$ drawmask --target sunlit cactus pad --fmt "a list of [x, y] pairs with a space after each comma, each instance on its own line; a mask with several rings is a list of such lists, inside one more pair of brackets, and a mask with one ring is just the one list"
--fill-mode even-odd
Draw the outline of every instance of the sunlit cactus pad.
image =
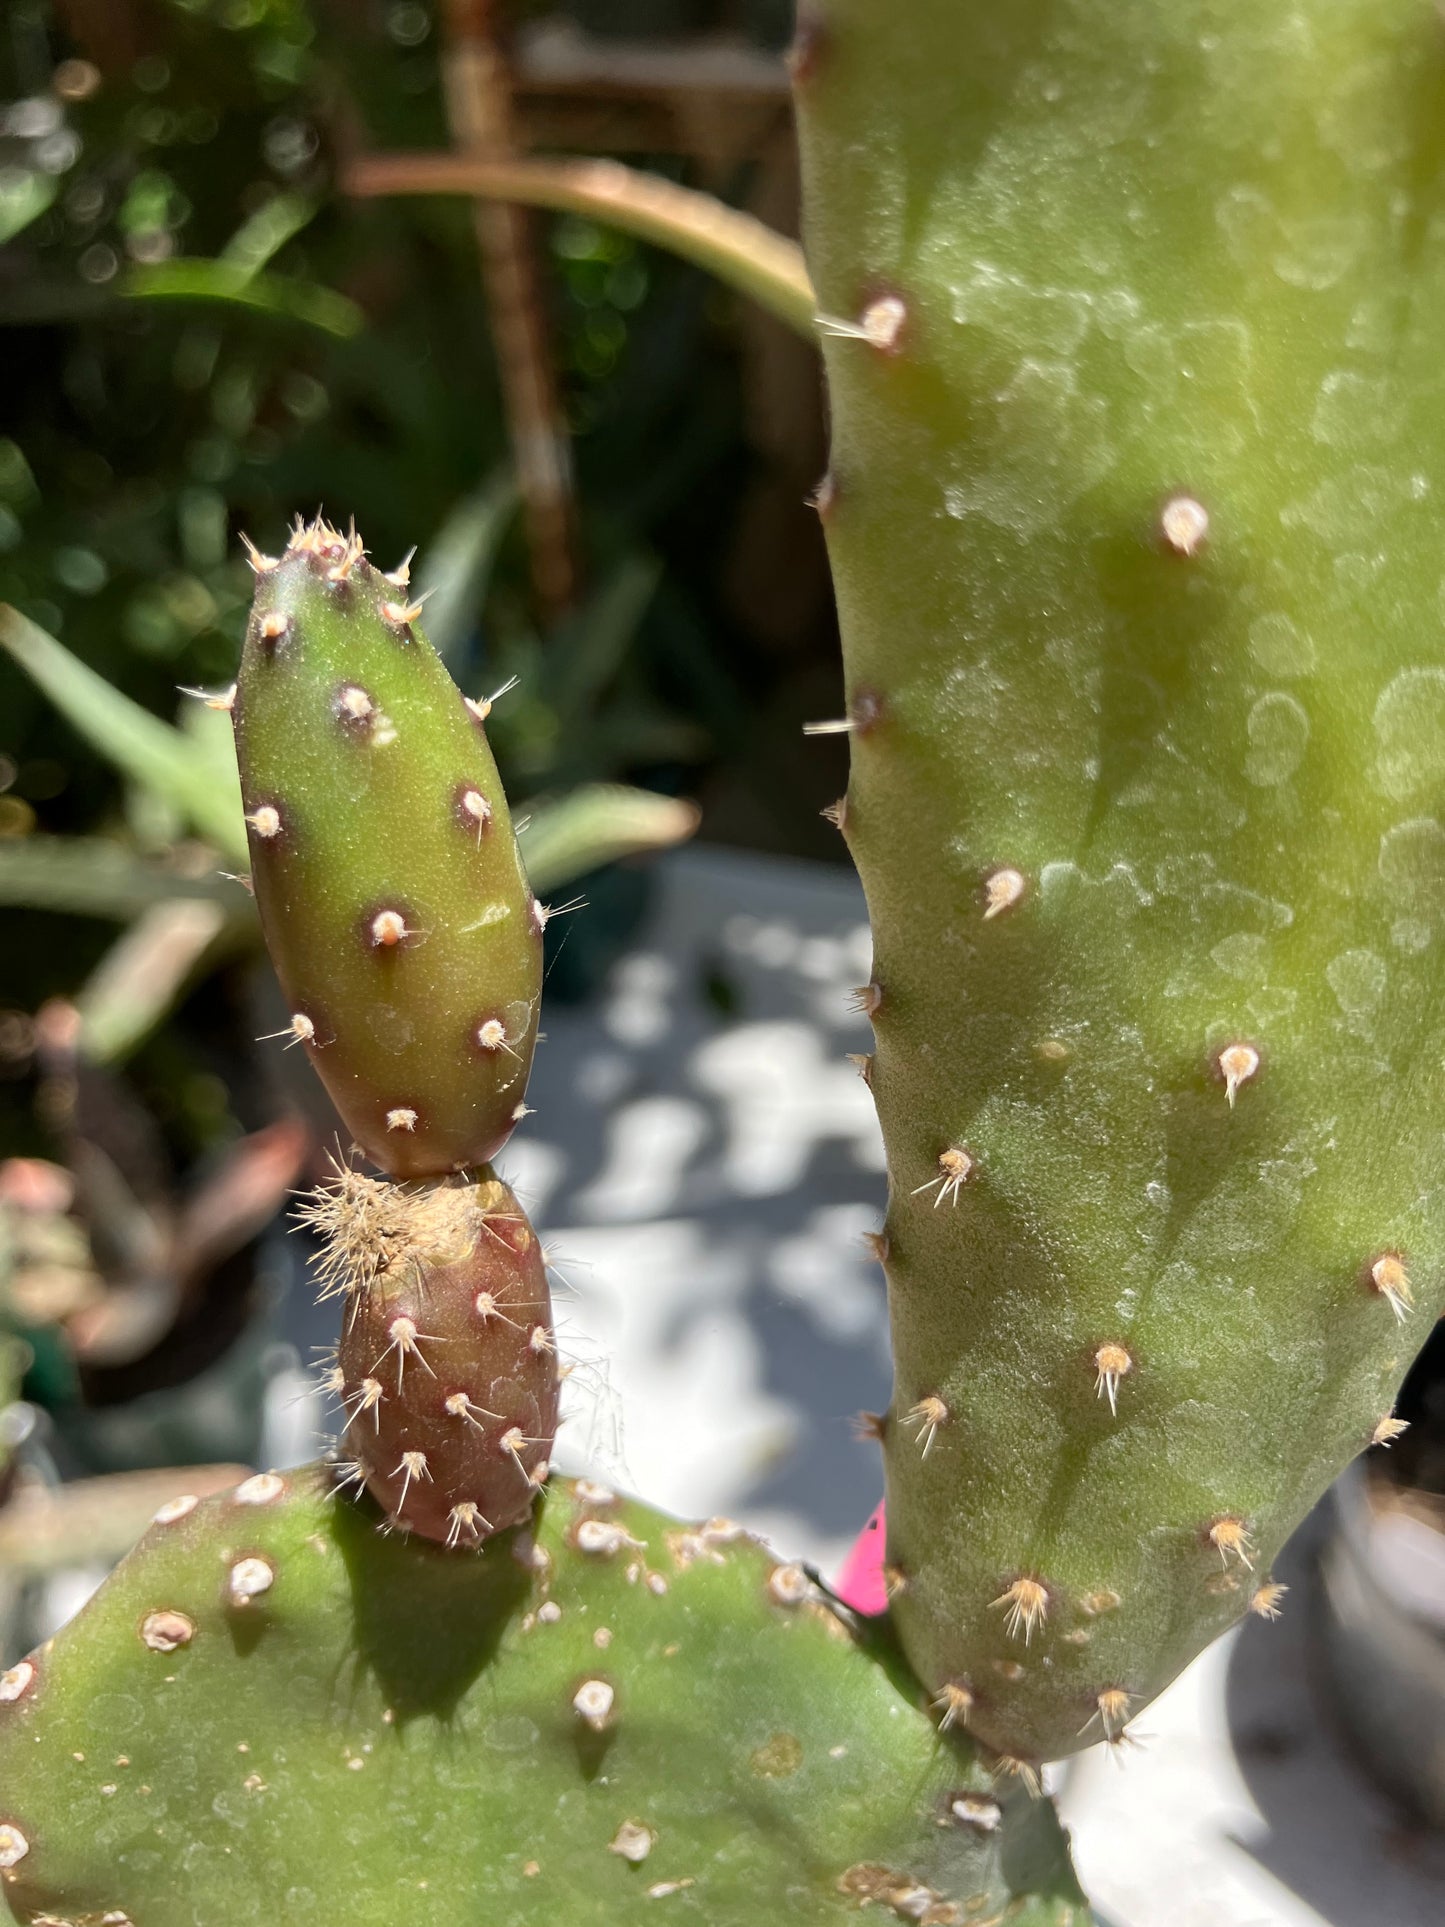
[[816, 0], [796, 57], [809, 261], [825, 321], [832, 443], [824, 515], [847, 662], [851, 779], [837, 818], [865, 886], [874, 941], [869, 1078], [887, 1148], [891, 1199], [877, 1253], [887, 1272], [896, 1382], [882, 1432], [892, 1617], [913, 1666], [991, 1746], [1037, 1762], [1113, 1737], [1226, 1625], [1281, 1609], [1271, 1561], [1310, 1506], [1349, 1460], [1400, 1428], [1392, 1407], [1404, 1373], [1445, 1307], [1445, 1009], [1445, 673], [1440, 642], [1445, 425], [1440, 9], [1430, 0], [1060, 0], [1010, 7], [974, 0]]
[[257, 585], [232, 709], [256, 896], [266, 941], [291, 1008], [288, 1040], [303, 1044], [356, 1141], [377, 1164], [400, 1178], [438, 1175], [485, 1162], [502, 1146], [522, 1112], [540, 1001], [543, 909], [530, 894], [484, 727], [490, 704], [465, 700], [420, 628], [421, 604], [410, 599], [406, 564], [386, 575], [371, 564], [360, 543], [319, 522], [296, 530], [280, 558], [252, 553]]
[[652, 1917], [726, 1923], [847, 1921], [869, 1900], [878, 1919], [1080, 1927], [1088, 1920], [1052, 1810], [1016, 1783], [996, 1785], [965, 1744], [939, 1734], [878, 1653], [858, 1646], [798, 1567], [778, 1565], [728, 1521], [687, 1529], [585, 1482], [546, 1493], [536, 1532], [508, 1533], [471, 1558], [378, 1530], [373, 1508], [334, 1496], [326, 1468], [261, 1476], [219, 1499], [173, 1506], [73, 1624], [5, 1678], [0, 1714], [0, 1859], [16, 1919], [133, 1920], [140, 1927], [550, 1921], [560, 1927]]

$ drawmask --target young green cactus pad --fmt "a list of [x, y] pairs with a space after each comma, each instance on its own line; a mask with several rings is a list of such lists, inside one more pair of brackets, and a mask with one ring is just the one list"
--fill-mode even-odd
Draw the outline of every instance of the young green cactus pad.
[[357, 1482], [365, 1484], [395, 1526], [464, 1550], [527, 1517], [546, 1474], [557, 1423], [559, 1380], [548, 1283], [540, 1242], [511, 1190], [488, 1173], [455, 1179], [396, 1184], [346, 1169], [310, 1203], [305, 1215], [327, 1238], [321, 1271], [326, 1286], [345, 1297], [342, 1339], [330, 1382], [346, 1413], [346, 1446]]
[[1445, 674], [1439, 636], [1445, 392], [1436, 321], [1445, 299], [1441, 18], [1433, 0], [1073, 0], [1003, 8], [983, 0], [812, 0], [796, 60], [810, 262], [824, 315], [834, 440], [821, 500], [845, 638], [853, 774], [839, 819], [867, 890], [875, 940], [871, 1082], [887, 1142], [892, 1191], [880, 1252], [889, 1280], [897, 1380], [885, 1430], [891, 1608], [910, 1659], [932, 1688], [965, 1696], [973, 1731], [1009, 1754], [1037, 1761], [1109, 1738], [1224, 1626], [1279, 1606], [1269, 1562], [1338, 1468], [1380, 1434], [1407, 1363], [1444, 1303]]
[[485, 1163], [505, 1141], [520, 1114], [535, 1039], [545, 910], [530, 895], [483, 725], [489, 705], [464, 700], [417, 625], [421, 606], [408, 602], [406, 565], [385, 576], [368, 561], [360, 544], [319, 522], [296, 531], [280, 559], [253, 554], [256, 591], [234, 703], [235, 734], [250, 837], [253, 885], [269, 949], [293, 1011], [288, 1036], [303, 1043], [347, 1125], [369, 1158], [399, 1177], [423, 1177]]
[[952, 1927], [1007, 1918], [1012, 1927], [1083, 1927], [1088, 1920], [1052, 1809], [1014, 1782], [994, 1783], [956, 1733], [940, 1741], [883, 1652], [858, 1644], [797, 1567], [776, 1564], [726, 1520], [686, 1529], [593, 1485], [551, 1486], [536, 1530], [501, 1536], [464, 1561], [415, 1539], [379, 1535], [363, 1507], [331, 1495], [328, 1471], [260, 1476], [218, 1500], [174, 1503], [79, 1618], [0, 1684], [0, 1865], [15, 1918], [131, 1919], [148, 1927], [423, 1920], [441, 1927], [540, 1920], [580, 1927], [674, 1914], [715, 1927], [755, 1927], [760, 1920], [847, 1923], [871, 1900], [879, 1916]]

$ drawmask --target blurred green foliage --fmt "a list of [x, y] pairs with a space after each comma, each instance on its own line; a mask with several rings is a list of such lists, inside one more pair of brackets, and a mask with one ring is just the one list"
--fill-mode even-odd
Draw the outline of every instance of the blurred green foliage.
[[[176, 686], [228, 683], [251, 590], [238, 533], [272, 546], [297, 508], [355, 518], [379, 558], [398, 557], [418, 541], [449, 595], [447, 652], [467, 689], [522, 682], [494, 717], [498, 750], [514, 796], [618, 779], [677, 793], [787, 748], [779, 781], [758, 783], [771, 808], [793, 804], [796, 847], [826, 849], [811, 814], [830, 792], [826, 760], [801, 784], [794, 770], [795, 716], [817, 706], [832, 679], [826, 601], [811, 603], [795, 649], [750, 632], [726, 577], [748, 492], [768, 462], [747, 440], [736, 306], [694, 271], [581, 219], [543, 223], [554, 310], [555, 351], [575, 447], [590, 593], [554, 635], [538, 628], [514, 503], [470, 210], [459, 201], [347, 202], [331, 186], [338, 148], [445, 146], [437, 18], [416, 0], [8, 0], [0, 30], [0, 593], [86, 665], [161, 719], [177, 715]], [[169, 861], [186, 825], [153, 791], [126, 785], [8, 660], [0, 660], [0, 838], [109, 833], [137, 860]], [[258, 1119], [233, 1064], [245, 1017], [223, 976], [141, 1054], [134, 1073], [184, 1157]], [[74, 992], [112, 941], [113, 929], [51, 909], [5, 912], [11, 938], [0, 996], [0, 1149], [35, 1148], [24, 1086], [26, 1014], [52, 991]], [[777, 39], [777, 7], [732, 19]], [[216, 1106], [217, 1071], [233, 1095]]]

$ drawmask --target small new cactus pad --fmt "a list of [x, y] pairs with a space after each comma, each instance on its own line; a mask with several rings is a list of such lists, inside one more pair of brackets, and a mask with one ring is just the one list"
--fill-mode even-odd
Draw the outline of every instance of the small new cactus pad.
[[256, 588], [233, 709], [255, 891], [265, 937], [291, 1008], [288, 1036], [303, 1044], [355, 1140], [379, 1166], [402, 1178], [435, 1175], [484, 1163], [501, 1147], [520, 1115], [537, 1028], [544, 912], [529, 892], [484, 726], [488, 705], [464, 700], [418, 626], [420, 606], [409, 601], [406, 565], [388, 575], [373, 567], [356, 540], [319, 523], [297, 529], [280, 559], [253, 554]]
[[345, 1450], [358, 1482], [364, 1483], [395, 1526], [463, 1550], [526, 1518], [546, 1474], [557, 1425], [559, 1378], [545, 1260], [537, 1236], [511, 1190], [491, 1175], [397, 1184], [348, 1170], [317, 1194], [304, 1215], [327, 1239], [320, 1272], [325, 1287], [344, 1296], [343, 1335], [329, 1381], [345, 1412]]
[[967, 1694], [971, 1730], [1009, 1754], [1037, 1761], [1111, 1738], [1223, 1627], [1280, 1603], [1269, 1565], [1295, 1523], [1389, 1413], [1404, 1370], [1445, 1302], [1445, 655], [1440, 632], [1445, 480], [1445, 176], [1441, 163], [1442, 20], [1434, 0], [903, 0], [809, 0], [795, 61], [810, 262], [822, 312], [834, 441], [822, 512], [841, 606], [853, 772], [839, 820], [866, 888], [875, 939], [870, 1080], [887, 1144], [891, 1191], [883, 1237], [897, 1373], [884, 1431], [891, 1610], [912, 1663], [935, 1690]]
[[131, 1920], [146, 1927], [336, 1927], [339, 1922], [425, 1921], [432, 1927], [537, 1921], [585, 1927], [654, 1917], [745, 1927], [769, 1920], [848, 1924], [870, 1900], [878, 1916], [951, 1927], [1006, 1918], [1012, 1927], [1084, 1927], [1088, 1919], [1051, 1806], [984, 1769], [956, 1728], [940, 1740], [890, 1651], [860, 1645], [795, 1566], [778, 1565], [727, 1520], [686, 1529], [587, 1482], [550, 1488], [536, 1528], [499, 1536], [468, 1560], [414, 1538], [378, 1535], [370, 1505], [332, 1496], [329, 1471], [258, 1475], [229, 1495], [199, 1503], [177, 1500], [74, 1622], [0, 1684], [0, 1869], [16, 1919]]

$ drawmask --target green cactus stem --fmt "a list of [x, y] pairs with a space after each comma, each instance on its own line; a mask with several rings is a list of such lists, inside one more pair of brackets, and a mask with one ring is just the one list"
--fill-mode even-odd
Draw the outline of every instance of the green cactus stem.
[[1434, 0], [1062, 0], [1003, 8], [977, 0], [813, 0], [795, 55], [811, 270], [824, 314], [834, 447], [821, 499], [845, 641], [852, 776], [839, 819], [866, 888], [875, 939], [870, 1080], [887, 1142], [891, 1191], [883, 1239], [897, 1372], [884, 1440], [893, 1616], [914, 1667], [1004, 1754], [1038, 1761], [1110, 1738], [1206, 1643], [1249, 1610], [1278, 1611], [1270, 1561], [1338, 1469], [1386, 1431], [1401, 1375], [1445, 1302], [1445, 1002], [1445, 669], [1439, 644], [1445, 400], [1438, 320], [1445, 302], [1445, 41]]
[[317, 1195], [303, 1215], [327, 1240], [320, 1273], [330, 1291], [344, 1295], [343, 1336], [328, 1382], [346, 1415], [345, 1441], [356, 1481], [365, 1484], [394, 1526], [464, 1550], [525, 1519], [544, 1480], [557, 1427], [559, 1379], [548, 1282], [540, 1242], [511, 1190], [488, 1172], [462, 1179], [395, 1184], [346, 1169]]
[[400, 1178], [435, 1176], [488, 1162], [520, 1117], [536, 1032], [545, 910], [529, 892], [484, 726], [488, 705], [464, 700], [417, 625], [421, 607], [408, 601], [406, 564], [384, 576], [366, 558], [360, 544], [319, 522], [296, 530], [282, 558], [253, 555], [257, 589], [234, 702], [235, 733], [250, 839], [253, 884], [266, 940], [293, 1012], [287, 1039], [302, 1042], [355, 1140], [375, 1163]]
[[771, 1919], [842, 1925], [873, 1901], [877, 1916], [950, 1927], [1006, 1918], [1012, 1927], [1085, 1927], [1088, 1919], [1052, 1809], [1015, 1782], [995, 1783], [956, 1731], [939, 1739], [888, 1648], [860, 1645], [796, 1566], [778, 1565], [727, 1520], [687, 1529], [586, 1482], [549, 1488], [536, 1529], [498, 1536], [473, 1559], [375, 1530], [369, 1507], [332, 1496], [329, 1471], [258, 1475], [220, 1499], [174, 1502], [92, 1602], [53, 1642], [0, 1678], [0, 1867], [14, 1917], [238, 1927], [423, 1919], [437, 1927], [538, 1920], [583, 1927], [653, 1916], [746, 1927]]

